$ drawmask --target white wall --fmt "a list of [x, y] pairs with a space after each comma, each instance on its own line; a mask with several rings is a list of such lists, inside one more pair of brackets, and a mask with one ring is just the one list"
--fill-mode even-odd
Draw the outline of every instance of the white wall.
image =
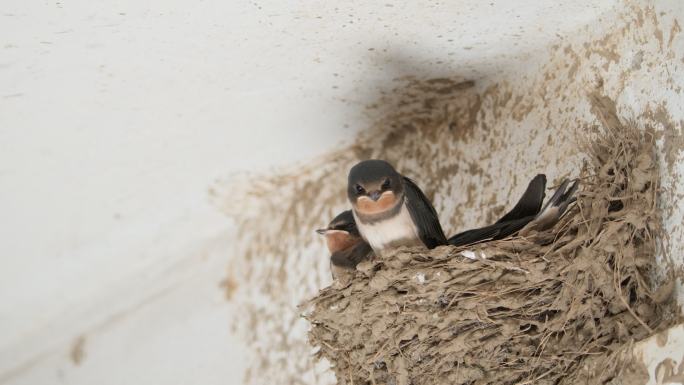
[[[219, 285], [234, 262], [235, 225], [209, 202], [209, 187], [236, 174], [258, 176], [324, 155], [351, 142], [379, 113], [366, 108], [399, 78], [453, 76], [476, 80], [482, 90], [539, 58], [547, 60], [549, 47], [589, 26], [592, 34], [604, 34], [602, 21], [628, 9], [629, 3], [616, 0], [588, 1], [459, 1], [446, 4], [429, 1], [405, 3], [384, 2], [200, 1], [31, 2], [8, 0], [0, 13], [0, 233], [0, 304], [0, 384], [46, 384], [197, 383], [208, 384], [240, 383], [251, 359], [243, 340], [228, 328], [232, 318], [244, 315], [227, 305]], [[684, 19], [677, 1], [662, 1], [659, 7]], [[659, 97], [684, 105], [678, 92]], [[624, 97], [642, 104], [649, 97], [628, 93]], [[520, 80], [511, 87], [523, 89], [527, 81]]]

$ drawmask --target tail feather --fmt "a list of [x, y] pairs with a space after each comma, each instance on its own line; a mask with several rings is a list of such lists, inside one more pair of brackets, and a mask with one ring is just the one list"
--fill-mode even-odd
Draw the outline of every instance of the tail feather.
[[573, 203], [578, 199], [575, 194], [578, 189], [579, 185], [579, 180], [575, 179], [573, 183], [565, 194], [562, 195], [560, 207], [562, 213], [566, 211], [568, 206]]
[[544, 174], [537, 174], [530, 182], [527, 188], [515, 206], [495, 223], [491, 225], [462, 232], [453, 236], [448, 239], [448, 244], [456, 246], [468, 245], [492, 240], [502, 239], [517, 232], [534, 219], [541, 209], [545, 195], [546, 177]]
[[543, 174], [539, 174], [530, 181], [527, 188], [515, 206], [509, 212], [499, 219], [496, 223], [500, 223], [527, 217], [531, 215], [536, 215], [540, 210], [545, 196], [546, 176]]
[[576, 201], [575, 194], [579, 185], [579, 180], [574, 180], [571, 186], [569, 180], [564, 180], [548, 201], [542, 208], [546, 181], [546, 177], [542, 174], [538, 174], [529, 184], [527, 189], [514, 208], [495, 223], [491, 225], [462, 232], [449, 238], [448, 243], [455, 246], [469, 245], [492, 240], [502, 239], [516, 233], [524, 235], [534, 230], [545, 230], [556, 224], [567, 210], [570, 204]]
[[536, 218], [521, 230], [521, 235], [527, 234], [531, 231], [543, 231], [555, 225], [565, 213], [570, 204], [576, 201], [575, 194], [579, 186], [579, 182], [576, 178], [570, 186], [570, 180], [565, 179], [549, 200]]

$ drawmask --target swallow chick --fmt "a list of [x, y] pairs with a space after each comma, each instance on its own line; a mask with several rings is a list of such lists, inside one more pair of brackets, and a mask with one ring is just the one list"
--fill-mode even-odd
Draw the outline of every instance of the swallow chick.
[[388, 250], [400, 246], [424, 246], [430, 249], [442, 245], [446, 245], [447, 241], [434, 208], [422, 191], [412, 180], [399, 174], [388, 162], [381, 160], [365, 160], [352, 167], [348, 176], [347, 196], [352, 206], [353, 215], [360, 235], [370, 246], [376, 255], [381, 255]]
[[372, 251], [369, 245], [363, 239], [360, 235], [355, 222], [351, 210], [347, 210], [336, 216], [329, 224], [327, 228], [315, 230], [318, 233], [325, 236], [328, 249], [331, 254], [330, 261], [330, 268], [333, 279], [338, 281], [342, 285], [346, 285], [351, 278], [358, 264], [362, 261], [370, 258]]

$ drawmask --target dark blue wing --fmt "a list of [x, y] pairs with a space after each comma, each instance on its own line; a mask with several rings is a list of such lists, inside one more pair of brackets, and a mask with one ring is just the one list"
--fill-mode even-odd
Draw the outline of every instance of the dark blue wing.
[[416, 184], [409, 178], [404, 177], [404, 193], [408, 201], [407, 208], [412, 219], [417, 228], [419, 236], [424, 245], [431, 249], [438, 246], [447, 244], [447, 241], [439, 221], [437, 213], [431, 203]]
[[352, 269], [356, 267], [357, 264], [364, 260], [369, 258], [372, 252], [370, 245], [364, 241], [362, 241], [352, 247], [333, 253], [331, 257], [331, 261], [333, 265]]
[[503, 222], [499, 222], [485, 227], [469, 230], [455, 235], [449, 238], [447, 242], [451, 245], [456, 246], [468, 245], [486, 241], [502, 239], [517, 232], [526, 226], [531, 221], [536, 218], [534, 215], [526, 217], [520, 218]]

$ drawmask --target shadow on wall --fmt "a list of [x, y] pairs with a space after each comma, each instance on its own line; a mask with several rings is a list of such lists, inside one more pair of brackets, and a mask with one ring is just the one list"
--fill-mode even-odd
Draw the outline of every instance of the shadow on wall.
[[240, 233], [232, 252], [233, 260], [229, 273], [230, 303], [237, 315], [230, 327], [248, 342], [251, 365], [245, 375], [245, 384], [320, 384], [335, 383], [326, 363], [314, 363], [306, 339], [307, 324], [300, 318], [297, 305], [331, 282], [325, 246], [313, 230], [326, 224], [335, 214], [347, 208], [345, 196], [346, 172], [359, 159], [384, 158], [393, 163], [399, 171], [416, 180], [434, 203], [447, 234], [480, 225], [501, 214], [510, 203], [509, 196], [519, 196], [531, 176], [544, 171], [552, 181], [576, 175], [583, 158], [577, 151], [576, 138], [588, 135], [598, 123], [592, 106], [598, 102], [611, 104], [617, 115], [630, 117], [641, 127], [653, 127], [658, 133], [666, 203], [665, 226], [671, 237], [670, 255], [682, 255], [681, 205], [676, 204], [684, 195], [679, 179], [682, 169], [683, 79], [671, 75], [684, 72], [684, 44], [678, 22], [671, 14], [660, 14], [651, 6], [628, 5], [623, 12], [604, 24], [588, 26], [503, 76], [474, 82], [457, 76], [437, 77], [406, 76], [399, 79], [367, 108], [371, 122], [352, 145], [314, 161], [264, 177], [233, 180], [231, 184], [217, 186], [211, 191], [217, 206], [240, 223]]

